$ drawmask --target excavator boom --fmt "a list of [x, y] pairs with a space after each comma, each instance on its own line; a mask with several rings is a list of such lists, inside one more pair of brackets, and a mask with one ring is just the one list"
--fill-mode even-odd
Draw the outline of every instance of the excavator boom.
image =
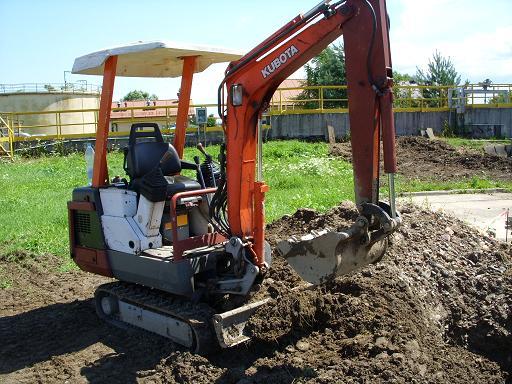
[[[226, 215], [228, 220], [220, 218], [218, 227], [225, 229], [228, 236], [236, 236], [251, 241], [257, 265], [262, 266], [264, 262], [264, 194], [268, 188], [262, 181], [255, 178], [257, 163], [258, 121], [280, 83], [343, 34], [349, 99], [349, 108], [356, 202], [362, 218], [345, 232], [333, 234], [310, 235], [301, 239], [292, 239], [280, 245], [279, 249], [301, 276], [314, 283], [374, 261], [383, 255], [385, 238], [399, 225], [399, 218], [394, 207], [394, 192], [391, 187], [390, 205], [379, 203], [380, 137], [383, 141], [385, 170], [390, 176], [390, 185], [396, 172], [395, 137], [392, 104], [392, 72], [388, 33], [389, 28], [385, 0], [348, 0], [331, 4], [329, 0], [322, 2], [304, 15], [299, 15], [239, 60], [230, 64], [219, 90], [219, 112], [224, 118], [227, 156], [225, 183], [218, 191], [218, 201], [227, 203]], [[314, 277], [304, 271], [314, 271]], [[381, 231], [372, 237], [370, 232]]]

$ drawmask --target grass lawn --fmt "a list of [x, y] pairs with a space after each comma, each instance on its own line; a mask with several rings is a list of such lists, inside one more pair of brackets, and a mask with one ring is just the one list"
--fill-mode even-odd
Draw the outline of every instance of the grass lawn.
[[397, 182], [397, 192], [417, 192], [421, 191], [454, 190], [482, 189], [499, 188], [503, 188], [512, 191], [512, 182], [506, 181], [497, 181], [476, 177], [454, 181], [441, 181], [441, 182], [433, 180], [429, 181], [415, 179], [411, 180], [406, 179], [398, 175]]
[[511, 140], [492, 140], [476, 139], [472, 139], [456, 137], [440, 137], [440, 139], [455, 147], [464, 147], [478, 150], [483, 149], [486, 145], [491, 144], [512, 144]]
[[[86, 184], [85, 163], [83, 154], [73, 154], [68, 156], [50, 156], [34, 159], [18, 159], [12, 163], [0, 163], [0, 256], [16, 257], [17, 252], [24, 251], [37, 255], [51, 253], [64, 257], [68, 256], [68, 243], [66, 202], [70, 199], [73, 188]], [[308, 143], [296, 141], [275, 141], [264, 144], [264, 179], [271, 188], [267, 196], [266, 209], [267, 221], [272, 221], [286, 214], [290, 214], [302, 206], [324, 211], [344, 200], [353, 200], [353, 185], [351, 164], [340, 159], [328, 157], [328, 145], [324, 143]], [[440, 189], [495, 187], [497, 183], [485, 180], [469, 180], [451, 183], [430, 183], [397, 179], [397, 191], [410, 191]], [[122, 168], [123, 157], [121, 153], [112, 153], [108, 155], [110, 175], [124, 175]], [[189, 159], [199, 154], [195, 148], [187, 148], [185, 157]], [[209, 152], [215, 155], [218, 151], [218, 147], [208, 147]], [[386, 188], [383, 184], [382, 198], [387, 199]]]
[[[18, 159], [13, 163], [0, 163], [0, 255], [15, 257], [18, 251], [25, 251], [36, 255], [50, 253], [65, 257], [68, 255], [68, 243], [66, 202], [70, 199], [73, 188], [86, 184], [85, 163], [83, 154], [73, 154], [68, 156], [50, 156], [33, 159]], [[353, 199], [353, 184], [350, 164], [341, 160], [328, 158], [327, 154], [328, 150], [327, 145], [322, 143], [305, 143], [297, 141], [265, 143], [264, 154], [264, 171], [265, 179], [272, 188], [267, 195], [267, 220], [271, 221], [288, 213], [293, 213], [298, 207], [309, 207], [321, 210], [326, 210], [343, 200]], [[122, 168], [123, 154], [111, 152], [108, 156], [109, 168], [109, 175], [124, 175]], [[187, 148], [185, 157], [189, 159], [200, 153], [195, 148]], [[219, 150], [218, 146], [208, 148], [209, 153], [216, 154]]]

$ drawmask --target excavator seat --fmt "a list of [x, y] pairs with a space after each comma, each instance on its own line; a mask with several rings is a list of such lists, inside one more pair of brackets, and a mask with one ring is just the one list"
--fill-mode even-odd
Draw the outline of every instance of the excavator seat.
[[[125, 150], [124, 164], [123, 167], [130, 178], [130, 188], [137, 192], [146, 195], [151, 195], [151, 191], [144, 190], [143, 177], [155, 169], [166, 152], [171, 152], [170, 158], [161, 165], [162, 172], [167, 182], [167, 196], [168, 198], [177, 193], [187, 191], [196, 190], [201, 188], [200, 184], [196, 181], [185, 176], [179, 175], [182, 169], [188, 169], [197, 170], [196, 164], [189, 162], [180, 159], [174, 147], [170, 143], [165, 143], [157, 123], [138, 123], [132, 125], [130, 133], [128, 146]], [[148, 132], [139, 130], [142, 128], [152, 128], [153, 130]], [[138, 140], [143, 138], [145, 141]]]

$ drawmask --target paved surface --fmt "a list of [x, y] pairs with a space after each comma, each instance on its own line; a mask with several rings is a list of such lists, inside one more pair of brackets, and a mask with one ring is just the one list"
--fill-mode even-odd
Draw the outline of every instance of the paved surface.
[[[450, 213], [472, 225], [476, 226], [486, 232], [489, 230], [496, 233], [496, 239], [505, 240], [505, 225], [507, 213], [507, 209], [510, 209], [510, 214], [512, 217], [512, 193], [501, 193], [483, 194], [479, 193], [477, 194], [451, 194], [420, 196], [410, 196], [402, 197], [401, 200], [410, 201], [418, 205], [430, 208], [435, 211], [440, 210]], [[509, 230], [508, 235], [508, 241], [511, 242], [511, 233]]]

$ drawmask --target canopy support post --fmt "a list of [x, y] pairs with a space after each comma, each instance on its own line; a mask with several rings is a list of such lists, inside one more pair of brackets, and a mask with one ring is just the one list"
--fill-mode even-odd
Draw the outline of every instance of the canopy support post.
[[96, 139], [92, 186], [96, 188], [104, 186], [109, 184], [108, 175], [107, 162], [106, 158], [111, 108], [113, 95], [113, 91], [117, 64], [117, 56], [110, 56], [105, 62], [104, 67], [103, 82], [100, 103], [100, 107], [98, 115], [98, 126], [96, 134]]
[[188, 116], [192, 84], [196, 61], [197, 56], [187, 56], [183, 58], [183, 67], [181, 85], [180, 89], [176, 124], [174, 140], [174, 146], [180, 158], [182, 158], [184, 150]]

